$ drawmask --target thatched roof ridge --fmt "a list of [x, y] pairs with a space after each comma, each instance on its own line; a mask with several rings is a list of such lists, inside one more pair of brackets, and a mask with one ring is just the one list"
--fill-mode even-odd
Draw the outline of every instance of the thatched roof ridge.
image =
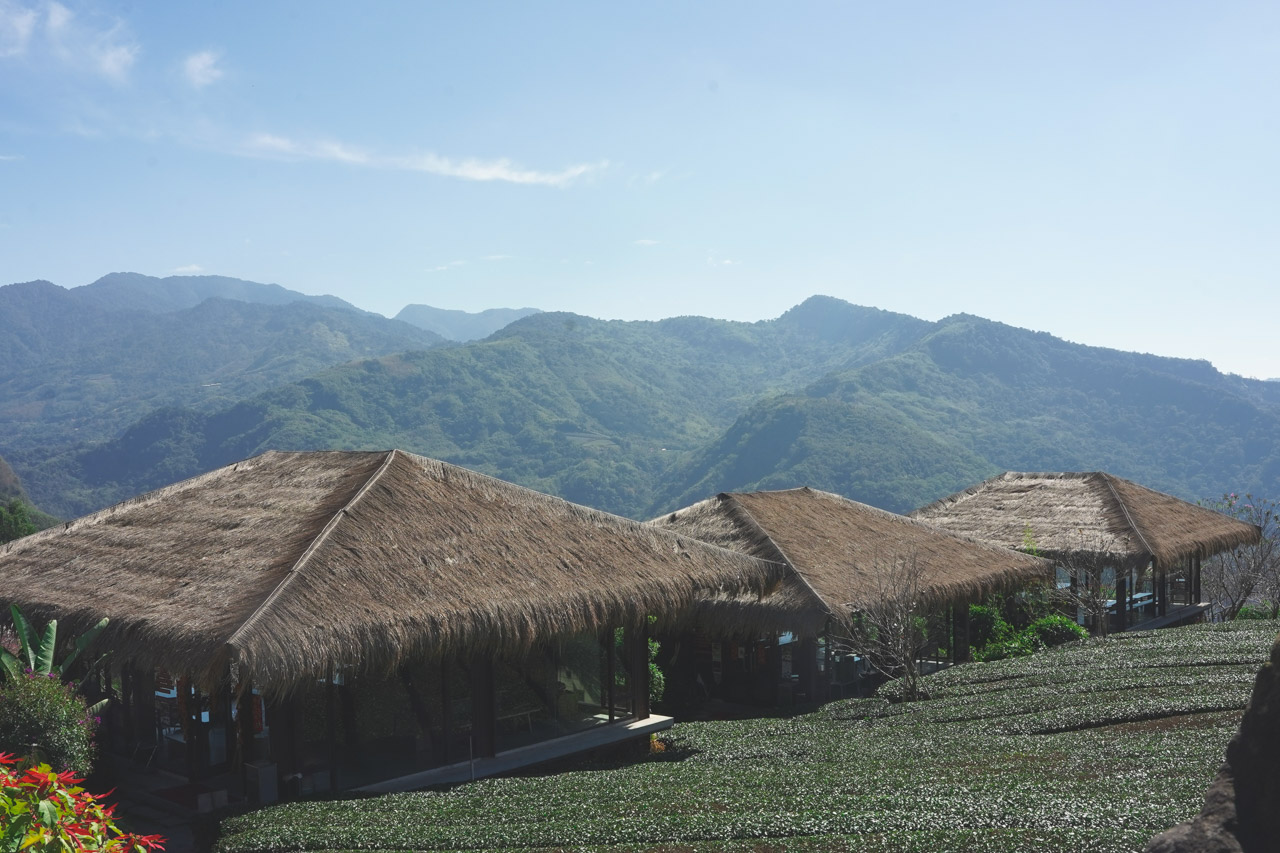
[[1234, 547], [1258, 542], [1260, 530], [1255, 526], [1104, 472], [1007, 472], [914, 511], [912, 517], [988, 542], [1034, 552], [1061, 561], [1083, 554], [1125, 565], [1144, 565], [1152, 559], [1167, 567], [1191, 556], [1207, 557]]
[[1050, 575], [1050, 565], [1046, 561], [944, 532], [930, 525], [808, 487], [797, 489], [720, 495], [649, 522], [767, 559], [782, 559], [793, 571], [765, 597], [714, 595], [704, 598], [694, 615], [715, 630], [740, 633], [790, 630], [809, 635], [818, 633], [828, 619], [842, 620], [876, 594], [875, 574], [902, 560], [916, 560], [923, 566], [927, 596], [935, 606], [980, 598], [995, 589]]
[[641, 620], [648, 614], [674, 620], [706, 590], [768, 584], [782, 567], [402, 451], [364, 452], [267, 453], [129, 501], [0, 549], [0, 599], [46, 618], [53, 615], [74, 627], [112, 618], [101, 642], [116, 649], [119, 657], [195, 675], [208, 687], [225, 680], [230, 666], [276, 693], [340, 664], [388, 670], [409, 656], [520, 650], [551, 636]]

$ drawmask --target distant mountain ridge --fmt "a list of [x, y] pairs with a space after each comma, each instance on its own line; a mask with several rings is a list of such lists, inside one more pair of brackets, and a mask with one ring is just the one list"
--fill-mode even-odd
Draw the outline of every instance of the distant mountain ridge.
[[337, 297], [329, 295], [310, 295], [288, 289], [276, 284], [264, 284], [230, 277], [210, 275], [177, 275], [160, 278], [129, 272], [116, 272], [104, 276], [90, 284], [71, 289], [86, 302], [107, 310], [142, 311], [154, 313], [172, 312], [194, 307], [209, 298], [219, 298], [259, 304], [281, 305], [302, 301], [328, 308], [338, 308], [364, 313], [369, 313]]
[[459, 310], [443, 309], [421, 304], [410, 304], [401, 310], [395, 318], [440, 335], [445, 339], [463, 343], [485, 338], [521, 318], [541, 312], [539, 308], [496, 308], [474, 313]]
[[1280, 495], [1280, 386], [1219, 373], [1207, 363], [1087, 347], [964, 314], [933, 322], [815, 296], [775, 319], [750, 324], [688, 316], [653, 322], [602, 321], [565, 313], [533, 313], [474, 343], [370, 358], [331, 367], [221, 407], [154, 410], [108, 442], [85, 447], [9, 448], [0, 444], [38, 504], [70, 516], [267, 449], [401, 448], [447, 460], [612, 512], [644, 519], [719, 491], [812, 485], [893, 510], [906, 511], [1003, 470], [1105, 470], [1192, 500], [1229, 490]]
[[[33, 447], [54, 447], [105, 440], [158, 407], [180, 405], [212, 410], [326, 367], [359, 358], [443, 345], [439, 335], [340, 304], [336, 308], [310, 299], [294, 300], [282, 288], [255, 290], [235, 280], [201, 276], [200, 289], [179, 288], [163, 298], [154, 296], [156, 287], [168, 293], [164, 280], [135, 276], [109, 276], [90, 286], [66, 289], [43, 280], [0, 287], [0, 362], [8, 368], [0, 380], [0, 453]], [[229, 292], [285, 301], [251, 302], [211, 296], [190, 307], [179, 307], [231, 281]]]

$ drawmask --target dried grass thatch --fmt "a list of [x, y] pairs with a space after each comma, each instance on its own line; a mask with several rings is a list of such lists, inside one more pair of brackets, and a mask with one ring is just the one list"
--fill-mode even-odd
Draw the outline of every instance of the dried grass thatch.
[[1237, 546], [1257, 543], [1261, 531], [1255, 526], [1103, 472], [1077, 473], [1024, 473], [1008, 472], [914, 511], [912, 516], [949, 531], [983, 541], [1034, 552], [1058, 560], [1068, 560], [1077, 555], [1112, 560], [1118, 565], [1144, 566], [1151, 560], [1168, 567], [1190, 556], [1206, 557]]
[[192, 674], [207, 688], [225, 681], [231, 666], [258, 686], [277, 693], [343, 664], [386, 671], [408, 657], [516, 651], [549, 636], [637, 622], [649, 614], [673, 618], [710, 588], [762, 586], [781, 574], [784, 568], [448, 465], [399, 451], [381, 452], [271, 452], [153, 492], [0, 548], [0, 601], [79, 626], [111, 618], [102, 640], [123, 658]]
[[909, 560], [921, 565], [928, 606], [938, 607], [981, 598], [996, 589], [1051, 576], [1051, 565], [1043, 560], [947, 533], [929, 525], [834, 495], [807, 488], [720, 495], [649, 522], [722, 547], [788, 565], [791, 570], [767, 596], [715, 594], [705, 597], [693, 614], [699, 625], [719, 633], [747, 636], [786, 630], [810, 637], [821, 633], [829, 619], [843, 620], [877, 594], [875, 576]]

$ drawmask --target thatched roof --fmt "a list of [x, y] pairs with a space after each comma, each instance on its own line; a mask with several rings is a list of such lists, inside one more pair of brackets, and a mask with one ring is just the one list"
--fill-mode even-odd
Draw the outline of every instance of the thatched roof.
[[1022, 473], [1008, 472], [916, 510], [911, 515], [947, 530], [991, 543], [1034, 552], [1060, 561], [1079, 555], [1116, 561], [1117, 565], [1145, 566], [1152, 559], [1168, 567], [1190, 556], [1204, 557], [1259, 540], [1260, 530], [1255, 526], [1103, 472], [1077, 473]]
[[921, 567], [927, 604], [940, 605], [978, 599], [995, 589], [1050, 575], [1051, 565], [1042, 560], [947, 533], [929, 525], [835, 495], [807, 488], [719, 495], [649, 522], [656, 525], [766, 560], [782, 562], [792, 570], [767, 597], [719, 594], [704, 598], [694, 616], [703, 627], [743, 635], [787, 630], [811, 637], [820, 633], [829, 619], [843, 620], [879, 593], [878, 577], [905, 561], [914, 561]]
[[111, 624], [101, 640], [123, 658], [195, 675], [206, 687], [225, 679], [230, 665], [265, 689], [282, 691], [304, 679], [324, 676], [335, 663], [388, 670], [407, 656], [517, 650], [549, 636], [679, 614], [701, 592], [723, 586], [762, 585], [783, 572], [783, 568], [413, 454], [392, 452], [271, 452], [156, 491], [0, 548], [0, 603], [16, 603], [33, 614], [82, 626], [110, 616]]

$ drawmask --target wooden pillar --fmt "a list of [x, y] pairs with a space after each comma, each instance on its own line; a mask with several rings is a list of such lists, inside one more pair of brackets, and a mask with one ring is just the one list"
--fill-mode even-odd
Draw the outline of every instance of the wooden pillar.
[[1122, 576], [1117, 568], [1116, 578], [1114, 632], [1119, 633], [1124, 632], [1127, 627], [1128, 593], [1128, 573]]
[[638, 719], [647, 719], [650, 715], [648, 649], [647, 624], [638, 627], [626, 629], [624, 636], [624, 645], [627, 651], [627, 659], [631, 692], [630, 712]]
[[492, 757], [496, 754], [497, 740], [497, 708], [493, 659], [486, 657], [479, 657], [472, 662], [472, 682], [471, 687], [473, 748], [476, 757]]
[[339, 714], [337, 688], [335, 681], [336, 673], [331, 669], [326, 685], [326, 742], [328, 758], [330, 785], [330, 791], [335, 793], [338, 789], [338, 774], [340, 755], [337, 741], [338, 719]]
[[1156, 608], [1156, 616], [1167, 616], [1168, 606], [1168, 596], [1169, 594], [1167, 573], [1164, 566], [1157, 563], [1155, 572], [1156, 582], [1155, 590], [1157, 603]]
[[1191, 567], [1192, 571], [1192, 583], [1193, 603], [1197, 604], [1201, 602], [1202, 590], [1201, 581], [1202, 577], [1201, 572], [1201, 557], [1197, 555], [1192, 558], [1192, 563]]
[[807, 703], [814, 703], [818, 701], [817, 693], [818, 689], [817, 642], [812, 638], [806, 638], [798, 643], [798, 649], [799, 661], [793, 661], [793, 666], [798, 665], [799, 669], [799, 683], [800, 689], [805, 695]]
[[154, 670], [133, 668], [130, 680], [133, 691], [134, 723], [133, 739], [139, 744], [164, 746], [159, 741], [156, 718]]
[[967, 603], [953, 605], [952, 612], [953, 630], [954, 634], [952, 655], [954, 663], [966, 663], [972, 660], [970, 636], [969, 615], [969, 607]]
[[447, 659], [442, 659], [440, 667], [440, 694], [442, 710], [443, 753], [439, 758], [439, 763], [448, 764], [452, 759], [453, 750], [452, 745], [455, 734], [452, 695], [452, 662]]
[[243, 685], [239, 694], [235, 699], [236, 705], [237, 756], [236, 761], [238, 767], [242, 767], [245, 763], [253, 761], [257, 758], [255, 751], [256, 743], [254, 718], [256, 701], [250, 685]]

